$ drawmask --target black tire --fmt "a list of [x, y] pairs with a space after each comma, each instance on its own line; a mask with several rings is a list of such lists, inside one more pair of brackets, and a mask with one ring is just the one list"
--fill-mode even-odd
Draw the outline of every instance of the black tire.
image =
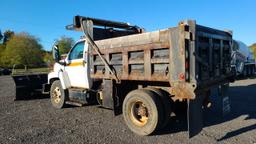
[[252, 75], [255, 76], [255, 71], [256, 67], [254, 66], [253, 65], [252, 71]]
[[254, 68], [252, 64], [250, 67], [251, 75], [249, 76], [254, 76]]
[[245, 78], [247, 74], [246, 69], [244, 66], [243, 73], [242, 74], [243, 78]]
[[249, 66], [247, 66], [246, 69], [246, 78], [248, 78], [249, 74]]
[[248, 77], [252, 76], [251, 75], [251, 66], [249, 64], [248, 69]]
[[65, 102], [67, 101], [68, 97], [68, 92], [62, 88], [60, 81], [61, 80], [57, 80], [52, 83], [50, 91], [51, 103], [53, 106], [54, 107], [58, 109], [64, 108], [66, 106]]
[[148, 89], [155, 93], [160, 99], [161, 103], [163, 107], [163, 112], [162, 110], [163, 115], [163, 119], [160, 124], [158, 130], [159, 128], [159, 130], [164, 128], [168, 123], [171, 117], [173, 103], [172, 99], [168, 96], [168, 93], [162, 90], [154, 88], [146, 88]]
[[[160, 120], [161, 104], [159, 100], [157, 100], [157, 96], [149, 90], [142, 89], [140, 90], [135, 90], [129, 93], [128, 94], [125, 98], [123, 104], [123, 113], [124, 119], [126, 123], [130, 130], [139, 135], [149, 135], [153, 133], [157, 128], [159, 126]], [[141, 112], [143, 114], [138, 114]]]

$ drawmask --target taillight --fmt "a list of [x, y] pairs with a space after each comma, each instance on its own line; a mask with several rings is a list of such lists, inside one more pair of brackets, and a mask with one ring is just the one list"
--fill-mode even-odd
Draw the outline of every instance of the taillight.
[[187, 39], [185, 39], [185, 80], [188, 81], [189, 81], [190, 75], [189, 77], [190, 67], [190, 60], [189, 62], [190, 58], [189, 44], [189, 40]]
[[185, 80], [185, 76], [184, 73], [180, 73], [179, 76], [179, 80]]

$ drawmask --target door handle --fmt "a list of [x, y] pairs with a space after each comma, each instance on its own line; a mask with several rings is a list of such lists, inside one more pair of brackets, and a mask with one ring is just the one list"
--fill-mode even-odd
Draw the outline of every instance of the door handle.
[[86, 62], [87, 61], [83, 60], [83, 66], [85, 66]]

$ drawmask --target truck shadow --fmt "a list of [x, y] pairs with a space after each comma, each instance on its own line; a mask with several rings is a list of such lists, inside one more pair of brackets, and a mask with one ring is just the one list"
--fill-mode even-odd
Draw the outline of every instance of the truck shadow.
[[[231, 121], [238, 118], [240, 119], [244, 117], [246, 118], [242, 119], [242, 120], [241, 124], [244, 121], [252, 119], [256, 119], [256, 84], [251, 84], [253, 85], [243, 86], [234, 86], [230, 87], [229, 92], [231, 108], [231, 112], [223, 117], [222, 112], [222, 105], [220, 97], [216, 96], [215, 97], [216, 92], [213, 92], [211, 99], [213, 104], [211, 108], [204, 110], [204, 127], [207, 127], [212, 126]], [[160, 135], [180, 132], [185, 131], [187, 131], [186, 112], [187, 111], [183, 111], [183, 116], [180, 116], [172, 117], [168, 124], [165, 128], [161, 130], [156, 132], [157, 135]], [[239, 129], [229, 132], [223, 137], [219, 139], [216, 141], [220, 141], [234, 137], [246, 132], [256, 129], [256, 124], [255, 124], [248, 126], [248, 125]]]
[[[244, 121], [249, 120], [256, 119], [256, 84], [250, 84], [252, 85], [244, 86], [236, 86], [230, 87], [229, 93], [231, 106], [231, 111], [228, 115], [224, 116], [222, 116], [220, 111], [216, 111], [221, 104], [219, 102], [217, 106], [212, 108], [208, 113], [209, 114], [206, 119], [206, 126], [209, 126], [218, 124], [230, 121], [239, 118], [241, 122], [241, 126], [242, 125]], [[246, 132], [256, 129], [256, 124], [253, 124], [253, 125], [242, 127], [233, 131], [229, 132], [223, 137], [217, 140], [220, 141], [234, 137]], [[221, 116], [217, 117], [215, 117], [214, 116], [212, 120], [211, 119], [210, 115], [214, 114], [214, 112]]]
[[227, 139], [241, 134], [249, 131], [254, 130], [256, 129], [256, 124], [253, 125], [245, 127], [242, 128], [231, 132], [229, 132], [223, 137], [217, 140], [217, 141], [221, 141]]
[[26, 94], [26, 95], [20, 97], [22, 98], [18, 98], [18, 99], [14, 97], [14, 101], [29, 101], [43, 99], [49, 99], [50, 97], [50, 95], [42, 94], [35, 94], [31, 95]]
[[239, 76], [235, 79], [237, 80], [242, 80], [251, 79], [255, 79], [256, 77], [256, 75], [251, 76], [247, 77]]

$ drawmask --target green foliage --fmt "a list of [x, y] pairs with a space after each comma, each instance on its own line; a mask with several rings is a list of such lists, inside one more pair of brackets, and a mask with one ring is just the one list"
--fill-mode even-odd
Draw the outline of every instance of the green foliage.
[[[58, 45], [59, 49], [60, 55], [67, 54], [71, 48], [74, 44], [74, 42], [73, 38], [68, 37], [64, 36], [61, 37], [57, 40], [55, 44]], [[45, 50], [43, 57], [43, 59], [44, 63], [48, 65], [49, 66], [54, 64], [53, 55], [52, 57], [52, 52], [46, 51]]]
[[5, 44], [0, 44], [0, 65], [1, 63], [1, 57], [3, 54], [5, 50], [6, 46]]
[[53, 64], [54, 62], [53, 57], [51, 52], [45, 51], [43, 57], [43, 59], [44, 63], [48, 65], [48, 66]]
[[63, 36], [58, 40], [57, 40], [56, 44], [58, 45], [59, 49], [60, 55], [68, 53], [71, 48], [74, 44], [74, 42], [73, 38], [68, 37], [64, 36]]
[[[5, 67], [12, 67], [14, 64], [19, 65], [26, 65], [31, 68], [32, 67], [40, 67], [48, 65], [49, 66], [53, 64], [54, 62], [52, 55], [52, 53], [47, 51], [44, 51], [37, 38], [27, 33], [20, 33], [16, 34], [12, 31], [11, 30], [7, 30], [3, 34], [2, 33], [3, 37], [2, 39], [4, 43], [0, 45], [0, 66]], [[60, 53], [60, 54], [64, 54], [68, 53], [70, 49], [73, 45], [75, 41], [71, 38], [64, 36], [63, 36], [56, 42], [59, 47]]]
[[1, 56], [0, 62], [2, 63], [0, 64], [6, 67], [10, 67], [15, 64], [19, 64], [18, 65], [22, 64], [26, 65], [30, 67], [38, 67], [42, 66], [43, 60], [43, 55], [42, 46], [39, 44], [38, 39], [31, 35], [27, 33], [21, 33], [13, 35], [12, 35], [10, 39], [7, 41], [5, 50], [4, 51]]
[[256, 43], [255, 43], [249, 47], [251, 48], [251, 49], [254, 55], [254, 58], [256, 58]]
[[6, 43], [13, 35], [14, 37], [14, 32], [10, 30], [8, 30], [4, 32], [4, 33], [3, 35], [0, 30], [0, 40], [1, 41], [0, 46], [0, 66], [6, 66], [6, 64], [3, 64], [6, 62], [5, 58], [6, 58], [4, 54], [5, 52], [6, 47]]

